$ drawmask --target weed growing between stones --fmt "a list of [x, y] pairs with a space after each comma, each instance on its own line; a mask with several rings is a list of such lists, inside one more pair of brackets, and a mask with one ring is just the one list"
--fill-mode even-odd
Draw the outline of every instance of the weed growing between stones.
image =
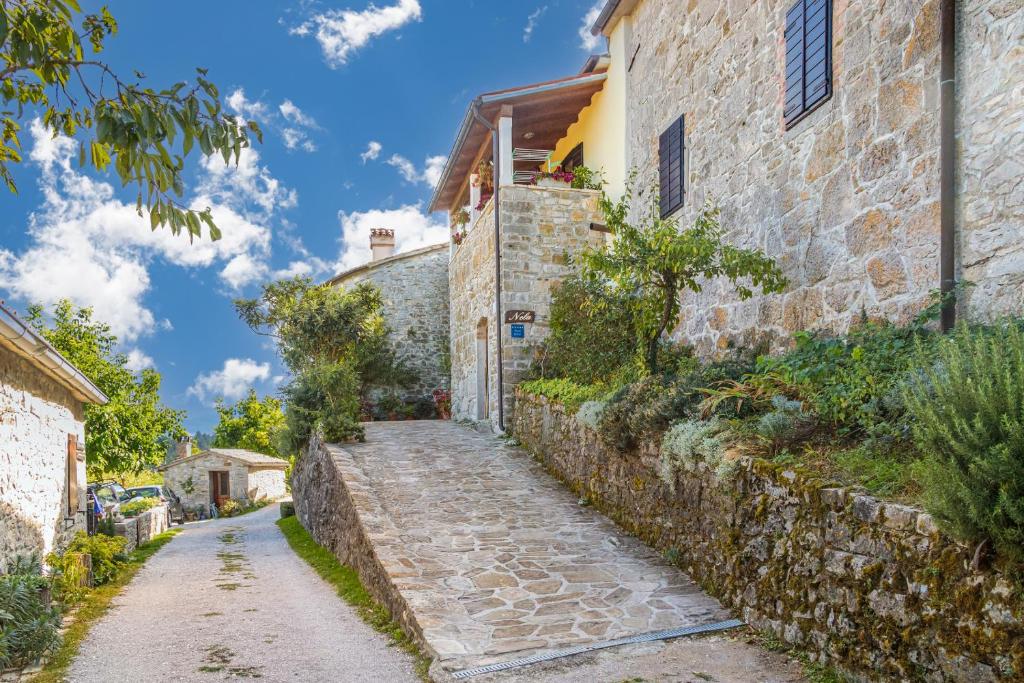
[[809, 655], [805, 652], [791, 647], [780, 639], [774, 632], [767, 630], [756, 633], [756, 642], [767, 651], [785, 654], [799, 661], [803, 667], [805, 676], [810, 683], [848, 683], [852, 680], [834, 667], [824, 664], [811, 661]]
[[262, 666], [232, 666], [236, 654], [230, 648], [220, 645], [214, 645], [205, 649], [204, 663], [196, 670], [201, 673], [226, 673], [228, 677], [245, 678], [263, 678]]
[[316, 542], [302, 526], [297, 516], [290, 516], [276, 522], [294, 552], [311, 566], [321, 578], [331, 585], [342, 599], [354, 608], [357, 614], [374, 629], [388, 636], [394, 643], [412, 656], [415, 661], [415, 671], [422, 680], [429, 681], [428, 672], [431, 660], [391, 617], [386, 608], [375, 601], [363, 585], [357, 573], [353, 568], [341, 564], [331, 552]]

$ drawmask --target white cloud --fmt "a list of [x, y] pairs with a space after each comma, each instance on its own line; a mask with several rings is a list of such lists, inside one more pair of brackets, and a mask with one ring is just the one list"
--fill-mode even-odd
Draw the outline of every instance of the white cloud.
[[309, 128], [317, 128], [316, 121], [311, 117], [307, 115], [289, 99], [285, 99], [279, 106], [279, 111], [286, 120], [298, 126]]
[[[285, 147], [290, 150], [301, 149], [308, 152], [317, 151], [317, 146], [309, 131], [320, 130], [314, 119], [305, 113], [289, 99], [285, 99], [277, 108], [277, 113], [273, 112], [262, 100], [252, 101], [247, 98], [242, 88], [237, 88], [225, 100], [227, 106], [236, 114], [246, 119], [258, 122], [273, 129], [279, 129]], [[281, 125], [283, 120], [286, 125]]]
[[[200, 165], [199, 193], [188, 203], [195, 210], [210, 207], [224, 238], [215, 242], [205, 238], [190, 243], [186, 235], [173, 235], [168, 227], [151, 231], [146, 210], [140, 218], [133, 203], [119, 201], [112, 185], [81, 174], [71, 165], [78, 143], [61, 136], [54, 139], [37, 119], [29, 127], [34, 143], [28, 157], [41, 168], [39, 184], [44, 198], [42, 206], [29, 217], [29, 244], [21, 253], [0, 249], [0, 283], [12, 296], [49, 306], [66, 297], [78, 305], [92, 307], [97, 318], [109, 324], [120, 340], [130, 342], [171, 323], [158, 321], [143, 301], [150, 288], [149, 265], [156, 258], [184, 268], [207, 268], [220, 262], [229, 264], [241, 255], [257, 263], [269, 257], [271, 234], [268, 223], [273, 212], [295, 204], [295, 193], [282, 187], [259, 162], [257, 152], [245, 148], [239, 167], [225, 166], [219, 157], [205, 158]], [[236, 267], [224, 276], [229, 286], [240, 281]]]
[[258, 382], [266, 381], [270, 376], [270, 363], [258, 363], [251, 359], [238, 359], [232, 358], [226, 360], [221, 370], [200, 374], [187, 392], [203, 401], [210, 399], [223, 398], [230, 401], [239, 399], [245, 396], [250, 388]]
[[523, 36], [523, 42], [528, 44], [539, 20], [547, 10], [549, 8], [545, 5], [538, 8], [528, 16], [527, 23], [524, 29]]
[[332, 68], [337, 68], [347, 63], [352, 53], [369, 43], [371, 39], [386, 32], [398, 29], [410, 22], [420, 20], [422, 15], [419, 0], [399, 0], [396, 5], [381, 7], [370, 4], [364, 11], [344, 10], [331, 10], [315, 15], [301, 25], [290, 30], [293, 35], [306, 36], [315, 30], [315, 36], [320, 45], [326, 62]]
[[156, 367], [152, 358], [140, 350], [136, 348], [130, 350], [127, 354], [127, 365], [128, 369], [136, 373], [141, 372], [143, 369]]
[[369, 160], [376, 160], [379, 156], [382, 150], [382, 144], [372, 140], [368, 143], [366, 151], [359, 156], [364, 164]]
[[286, 148], [292, 150], [300, 148], [308, 152], [313, 152], [317, 150], [316, 144], [309, 138], [305, 132], [294, 128], [286, 128], [282, 130], [282, 137]]
[[582, 19], [578, 32], [580, 39], [580, 45], [581, 49], [591, 52], [597, 49], [602, 43], [602, 35], [595, 36], [590, 32], [599, 15], [605, 2], [599, 2], [589, 9]]
[[220, 272], [221, 279], [236, 291], [248, 285], [265, 279], [269, 271], [268, 267], [263, 261], [256, 259], [248, 253], [243, 253], [233, 257]]
[[339, 212], [338, 216], [341, 227], [341, 256], [337, 265], [338, 271], [344, 271], [370, 261], [369, 235], [372, 228], [390, 228], [395, 230], [396, 252], [400, 253], [421, 247], [447, 241], [449, 233], [446, 223], [435, 221], [432, 216], [424, 214], [419, 205], [407, 205], [396, 209], [384, 210], [376, 209], [363, 212]]
[[444, 155], [426, 158], [422, 171], [406, 158], [394, 153], [385, 163], [396, 168], [406, 181], [413, 184], [421, 182], [433, 187], [437, 185], [447, 159]]
[[248, 120], [257, 121], [261, 121], [265, 119], [267, 115], [267, 109], [265, 104], [260, 101], [250, 101], [246, 96], [243, 88], [236, 88], [225, 100], [227, 106], [237, 114]]

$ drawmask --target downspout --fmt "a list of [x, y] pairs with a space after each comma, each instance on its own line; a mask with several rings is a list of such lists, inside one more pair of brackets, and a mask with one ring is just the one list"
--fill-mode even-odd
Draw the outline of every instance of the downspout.
[[499, 432], [505, 433], [504, 415], [502, 329], [501, 280], [500, 215], [500, 175], [499, 137], [496, 127], [479, 113], [480, 100], [479, 98], [472, 103], [472, 113], [474, 118], [491, 132], [492, 142], [492, 156], [493, 170], [492, 175], [494, 184], [493, 199], [494, 210], [495, 256], [495, 309], [497, 370], [498, 418]]
[[956, 70], [955, 66], [956, 52], [955, 40], [956, 0], [941, 0], [940, 85], [940, 291], [945, 302], [941, 312], [941, 329], [946, 332], [954, 327], [956, 320], [956, 302], [953, 296], [956, 286], [955, 257], [955, 193], [956, 137], [955, 120], [956, 93], [955, 84]]

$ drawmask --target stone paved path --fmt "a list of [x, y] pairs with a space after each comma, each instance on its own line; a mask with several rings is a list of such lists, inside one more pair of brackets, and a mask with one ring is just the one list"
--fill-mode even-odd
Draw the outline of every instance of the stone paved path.
[[124, 681], [183, 681], [207, 683], [244, 678], [259, 678], [266, 681], [376, 681], [417, 682], [411, 659], [370, 628], [292, 551], [274, 522], [279, 516], [277, 504], [242, 517], [187, 525], [185, 531], [154, 556], [115, 601], [115, 607], [93, 627], [71, 669], [69, 680], [75, 683], [110, 683]]
[[501, 440], [445, 421], [378, 423], [368, 425], [366, 444], [330, 447], [381, 562], [412, 609], [426, 639], [448, 670], [510, 659], [575, 644], [602, 641], [669, 628], [717, 622], [731, 617], [715, 600], [702, 592], [689, 578], [592, 509], [583, 506], [521, 450], [507, 446]]

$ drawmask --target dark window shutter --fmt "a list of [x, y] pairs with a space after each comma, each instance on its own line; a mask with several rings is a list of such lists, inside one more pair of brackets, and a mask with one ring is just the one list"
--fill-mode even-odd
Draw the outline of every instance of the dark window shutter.
[[832, 15], [831, 0], [798, 0], [787, 13], [785, 29], [786, 65], [784, 117], [787, 126], [791, 126], [832, 95], [831, 45], [832, 41]]
[[75, 517], [79, 508], [78, 456], [78, 448], [77, 435], [69, 434], [67, 442], [66, 473], [66, 517], [71, 518]]
[[583, 156], [583, 143], [580, 143], [567, 154], [562, 163], [563, 170], [570, 171], [579, 166], [584, 165]]
[[659, 205], [661, 216], [665, 217], [672, 213], [682, 206], [684, 202], [685, 180], [684, 154], [685, 144], [685, 132], [684, 116], [679, 116], [659, 138]]

